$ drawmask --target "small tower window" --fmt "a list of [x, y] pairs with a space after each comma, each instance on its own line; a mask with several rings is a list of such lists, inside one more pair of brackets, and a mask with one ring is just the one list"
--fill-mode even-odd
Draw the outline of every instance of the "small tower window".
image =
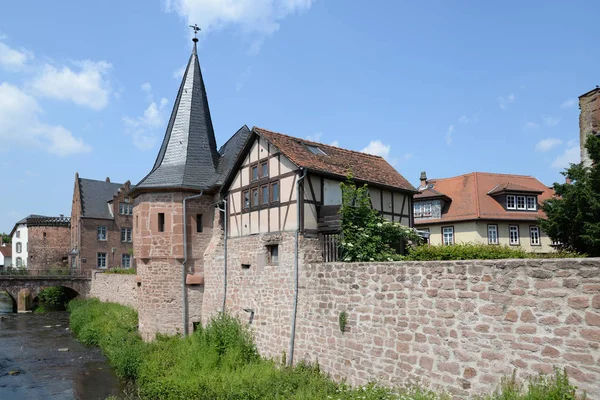
[[278, 245], [267, 245], [267, 253], [268, 263], [271, 264], [278, 264], [279, 259], [278, 252]]
[[203, 232], [203, 227], [202, 214], [196, 214], [196, 232], [199, 233]]
[[163, 213], [158, 213], [158, 231], [160, 232], [164, 232], [165, 230], [165, 214]]
[[43, 239], [46, 239], [46, 232], [43, 232]]

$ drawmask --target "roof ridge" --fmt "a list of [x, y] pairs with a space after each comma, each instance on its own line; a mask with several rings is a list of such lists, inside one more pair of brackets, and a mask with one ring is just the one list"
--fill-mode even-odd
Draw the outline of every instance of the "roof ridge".
[[530, 175], [511, 174], [505, 173], [482, 172], [478, 171], [473, 171], [471, 172], [454, 176], [450, 177], [438, 178], [431, 178], [427, 180], [430, 181], [436, 181], [453, 179], [476, 174], [489, 175], [496, 176], [517, 177], [530, 178], [538, 180], [534, 176]]
[[384, 159], [383, 157], [376, 155], [359, 151], [353, 150], [348, 149], [323, 143], [297, 137], [266, 129], [258, 127], [257, 125], [252, 128], [275, 134], [298, 140], [304, 143], [330, 147], [343, 151], [352, 153], [356, 153], [379, 159]]
[[87, 178], [83, 178], [79, 177], [79, 180], [92, 181], [92, 182], [107, 183], [115, 185], [118, 185], [123, 186], [124, 184], [125, 183], [111, 182], [113, 181], [108, 182], [105, 180], [99, 180]]

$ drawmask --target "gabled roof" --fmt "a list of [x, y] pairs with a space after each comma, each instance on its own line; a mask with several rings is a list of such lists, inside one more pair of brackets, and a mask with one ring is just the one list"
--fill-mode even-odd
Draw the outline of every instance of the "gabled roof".
[[189, 60], [177, 95], [163, 142], [152, 170], [136, 185], [136, 189], [187, 188], [201, 190], [209, 189], [218, 180], [216, 176], [220, 157], [216, 147], [216, 142], [208, 102], [205, 86], [202, 76], [197, 55], [196, 43], [194, 42], [193, 52]]
[[448, 201], [452, 201], [449, 197], [442, 193], [432, 188], [428, 187], [418, 193], [414, 197], [415, 200], [420, 200], [438, 198], [442, 198]]
[[12, 247], [10, 243], [9, 243], [5, 246], [0, 246], [0, 253], [5, 257], [12, 257]]
[[81, 217], [86, 218], [112, 219], [113, 217], [108, 208], [108, 202], [112, 201], [113, 197], [124, 184], [81, 178], [79, 178], [79, 186], [82, 210], [81, 211]]
[[442, 218], [436, 219], [415, 219], [415, 225], [425, 225], [436, 223], [482, 219], [495, 220], [522, 220], [533, 221], [546, 216], [541, 210], [533, 211], [507, 211], [499, 201], [493, 196], [488, 194], [491, 190], [510, 182], [509, 188], [526, 188], [528, 192], [520, 191], [524, 194], [531, 193], [538, 193], [538, 204], [552, 197], [553, 191], [534, 177], [528, 176], [475, 172], [467, 174], [443, 179], [432, 179], [427, 182], [433, 185], [432, 189], [449, 197], [452, 201], [447, 207], [447, 212], [442, 214]]
[[[345, 149], [294, 137], [260, 128], [254, 127], [253, 132], [265, 139], [274, 146], [293, 163], [300, 168], [305, 168], [311, 171], [335, 176], [344, 179], [349, 171], [352, 171], [354, 178], [359, 181], [395, 188], [416, 193], [416, 189], [382, 157]], [[306, 146], [316, 147], [326, 154], [316, 154]]]

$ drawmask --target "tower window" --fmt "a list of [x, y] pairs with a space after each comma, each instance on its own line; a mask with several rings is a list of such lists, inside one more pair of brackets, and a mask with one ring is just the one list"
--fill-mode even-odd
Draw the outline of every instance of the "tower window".
[[203, 232], [203, 227], [202, 214], [196, 214], [196, 232], [199, 233]]
[[163, 213], [158, 213], [158, 231], [160, 232], [164, 232], [165, 230], [165, 214]]
[[266, 245], [267, 249], [268, 263], [271, 264], [278, 264], [279, 259], [278, 254], [278, 245]]

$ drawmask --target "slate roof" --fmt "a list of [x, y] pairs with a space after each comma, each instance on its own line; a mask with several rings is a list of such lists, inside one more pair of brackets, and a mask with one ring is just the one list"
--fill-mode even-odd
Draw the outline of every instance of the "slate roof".
[[447, 205], [447, 211], [442, 214], [442, 218], [434, 219], [415, 219], [415, 225], [426, 225], [436, 223], [447, 223], [455, 221], [461, 221], [481, 219], [496, 220], [506, 220], [535, 221], [539, 218], [544, 218], [545, 214], [538, 207], [538, 211], [507, 211], [495, 197], [495, 193], [489, 194], [492, 189], [510, 182], [509, 187], [514, 189], [521, 188], [523, 190], [513, 190], [514, 194], [520, 192], [524, 194], [538, 193], [538, 204], [552, 197], [553, 191], [534, 177], [517, 175], [474, 172], [468, 174], [442, 179], [432, 179], [428, 181], [436, 192], [442, 193], [451, 199], [451, 203]]
[[16, 230], [18, 225], [25, 224], [29, 227], [30, 226], [70, 226], [70, 217], [58, 216], [58, 217], [38, 215], [36, 214], [31, 214], [16, 222], [9, 236], [12, 236]]
[[[345, 178], [350, 169], [356, 180], [400, 189], [416, 193], [417, 189], [411, 184], [382, 157], [345, 149], [294, 137], [260, 128], [254, 127], [253, 131], [268, 141], [297, 166], [313, 171], [333, 175], [340, 178]], [[327, 154], [315, 154], [308, 149], [307, 145], [317, 147]]]
[[217, 173], [221, 156], [217, 150], [215, 137], [204, 83], [197, 55], [196, 42], [187, 65], [161, 147], [154, 165], [149, 174], [136, 185], [136, 189], [160, 188], [189, 188], [202, 190], [209, 189], [218, 180]]
[[113, 219], [108, 207], [108, 201], [112, 201], [114, 195], [124, 184], [89, 179], [79, 178], [79, 184], [82, 210], [81, 217], [86, 218]]
[[221, 157], [218, 166], [213, 185], [217, 186], [221, 186], [233, 168], [239, 155], [251, 134], [251, 132], [245, 124], [223, 145], [219, 151]]

